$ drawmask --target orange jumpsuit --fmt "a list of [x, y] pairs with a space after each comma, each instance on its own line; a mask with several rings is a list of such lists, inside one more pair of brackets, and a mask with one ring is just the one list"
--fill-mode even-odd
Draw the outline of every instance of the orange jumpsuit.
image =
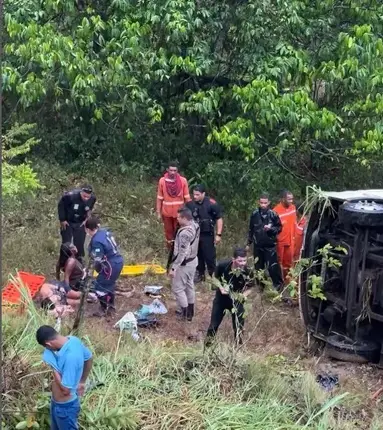
[[165, 182], [167, 178], [163, 177], [159, 180], [157, 198], [161, 203], [161, 213], [163, 221], [166, 241], [168, 249], [170, 249], [175, 238], [177, 227], [177, 220], [178, 210], [188, 202], [191, 200], [187, 181], [185, 177], [180, 176], [181, 186], [178, 195], [173, 197], [168, 193]]
[[294, 248], [294, 243], [296, 220], [296, 209], [295, 205], [291, 205], [287, 208], [280, 203], [275, 206], [273, 210], [279, 215], [282, 225], [282, 229], [281, 233], [277, 237], [277, 251], [279, 264], [281, 265], [283, 272], [284, 280], [293, 264]]
[[295, 262], [299, 260], [300, 258], [302, 248], [303, 244], [304, 232], [306, 225], [307, 222], [306, 217], [302, 216], [300, 220], [296, 223], [295, 229], [294, 260]]

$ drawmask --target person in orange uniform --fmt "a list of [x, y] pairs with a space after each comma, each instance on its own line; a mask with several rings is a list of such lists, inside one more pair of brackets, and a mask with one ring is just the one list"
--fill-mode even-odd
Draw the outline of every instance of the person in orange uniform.
[[304, 215], [304, 209], [303, 205], [297, 205], [297, 220], [295, 228], [295, 232], [294, 255], [294, 262], [296, 262], [300, 259], [303, 242], [304, 234], [307, 221], [306, 217]]
[[277, 237], [277, 251], [279, 264], [282, 266], [283, 274], [285, 281], [289, 270], [293, 266], [294, 247], [294, 242], [296, 223], [297, 216], [296, 215], [296, 208], [293, 202], [293, 195], [289, 190], [284, 190], [281, 195], [281, 200], [279, 204], [275, 206], [273, 210], [279, 215], [282, 225], [282, 231]]
[[158, 217], [163, 220], [166, 241], [168, 249], [170, 250], [176, 234], [178, 210], [188, 202], [191, 200], [188, 185], [186, 178], [180, 175], [178, 171], [178, 164], [172, 161], [168, 166], [167, 170], [164, 176], [159, 180], [157, 196], [157, 202], [156, 209]]

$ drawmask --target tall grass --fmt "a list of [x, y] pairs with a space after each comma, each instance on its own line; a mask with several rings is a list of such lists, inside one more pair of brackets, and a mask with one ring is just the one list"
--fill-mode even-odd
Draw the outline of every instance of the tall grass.
[[[181, 348], [177, 345], [155, 344], [148, 342], [136, 344], [124, 332], [106, 340], [94, 341], [92, 333], [88, 333], [84, 340], [95, 353], [94, 365], [90, 379], [105, 385], [89, 392], [83, 397], [80, 424], [83, 429], [95, 428], [102, 430], [111, 428], [152, 430], [183, 429], [239, 430], [254, 429], [264, 430], [316, 428], [329, 415], [340, 398], [333, 399], [328, 404], [328, 396], [312, 385], [308, 388], [306, 372], [293, 380], [281, 376], [264, 362], [256, 362], [239, 353], [234, 362], [231, 358], [231, 350], [222, 346], [211, 355], [203, 355], [199, 348]], [[5, 364], [2, 369], [4, 384], [3, 404], [4, 428], [12, 429], [19, 422], [32, 415], [42, 429], [49, 429], [49, 373], [41, 363], [42, 348], [36, 343], [35, 334], [38, 327], [48, 321], [29, 303], [26, 315], [15, 318], [5, 313], [3, 321], [4, 351]]]

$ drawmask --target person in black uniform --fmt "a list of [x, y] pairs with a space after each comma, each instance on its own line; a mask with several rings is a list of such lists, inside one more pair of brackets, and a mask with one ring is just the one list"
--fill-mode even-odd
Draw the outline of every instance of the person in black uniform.
[[268, 194], [264, 193], [259, 197], [259, 206], [252, 214], [250, 219], [247, 246], [248, 251], [253, 243], [254, 258], [256, 259], [255, 270], [263, 270], [267, 267], [268, 271], [273, 283], [274, 288], [279, 291], [283, 285], [283, 280], [281, 268], [278, 262], [277, 249], [277, 235], [281, 232], [282, 228], [281, 221], [277, 213], [270, 209], [270, 202]]
[[211, 319], [205, 342], [206, 347], [210, 346], [223, 319], [226, 309], [232, 315], [232, 323], [236, 342], [242, 344], [242, 338], [244, 322], [244, 303], [254, 284], [253, 273], [247, 265], [247, 251], [241, 247], [234, 250], [232, 259], [223, 260], [218, 263], [214, 274], [213, 283], [217, 288], [216, 294], [213, 303], [211, 315]]
[[213, 276], [216, 265], [216, 246], [221, 240], [223, 227], [222, 210], [216, 201], [206, 195], [205, 185], [196, 185], [193, 191], [193, 200], [185, 205], [192, 211], [193, 217], [200, 226], [200, 235], [198, 255], [198, 263], [195, 280], [195, 284], [205, 279], [205, 270], [207, 266], [208, 275]]
[[84, 245], [86, 236], [85, 227], [85, 221], [89, 218], [96, 201], [96, 198], [90, 185], [83, 185], [80, 189], [76, 189], [69, 192], [64, 193], [58, 204], [58, 215], [61, 227], [61, 231], [62, 243], [73, 242], [78, 252], [78, 258], [81, 262], [85, 254]]

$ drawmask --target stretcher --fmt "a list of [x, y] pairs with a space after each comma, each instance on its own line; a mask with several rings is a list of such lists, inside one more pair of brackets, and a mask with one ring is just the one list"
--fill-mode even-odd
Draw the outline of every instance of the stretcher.
[[[166, 271], [163, 267], [159, 265], [147, 264], [143, 264], [139, 265], [124, 265], [121, 274], [121, 276], [138, 276], [143, 275], [148, 272], [157, 275], [162, 275], [166, 273]], [[96, 277], [98, 275], [96, 271], [92, 274]]]
[[[31, 273], [19, 271], [14, 279], [9, 281], [8, 283], [2, 291], [2, 308], [18, 308], [23, 301], [22, 298], [22, 294], [20, 289], [21, 285], [25, 287], [26, 291], [30, 298], [34, 298], [45, 281], [45, 277], [40, 275], [36, 275]], [[20, 279], [20, 284], [17, 283], [17, 279]]]

